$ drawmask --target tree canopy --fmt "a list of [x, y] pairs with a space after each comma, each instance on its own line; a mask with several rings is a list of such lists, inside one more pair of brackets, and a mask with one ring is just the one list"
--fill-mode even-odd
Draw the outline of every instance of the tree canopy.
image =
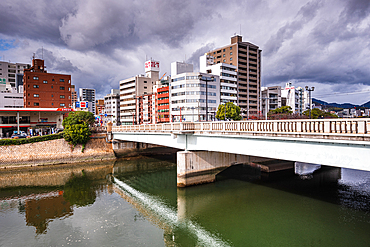
[[[326, 112], [321, 110], [317, 108], [315, 108], [311, 110], [311, 117], [312, 119], [325, 118], [338, 118], [338, 116], [329, 112]], [[304, 115], [309, 117], [309, 110], [307, 110], [303, 112], [303, 116]]]
[[85, 111], [74, 111], [69, 113], [67, 118], [64, 119], [62, 124], [65, 129], [67, 125], [80, 124], [85, 123], [89, 126], [91, 126], [94, 124], [95, 120], [93, 113]]
[[[241, 120], [242, 118], [240, 114], [240, 107], [230, 102], [227, 102], [226, 105], [226, 118], [234, 120], [234, 121]], [[221, 120], [225, 120], [225, 105], [222, 105], [220, 104], [217, 111], [216, 118], [217, 118]]]
[[269, 111], [269, 114], [292, 114], [293, 112], [291, 107], [289, 106], [282, 106], [282, 107], [272, 110]]
[[70, 112], [67, 118], [64, 119], [62, 124], [64, 128], [64, 139], [68, 142], [75, 147], [78, 143], [83, 145], [82, 152], [84, 151], [85, 145], [88, 141], [90, 138], [91, 132], [89, 126], [93, 124], [95, 119], [93, 114], [91, 112], [78, 111], [74, 112]]

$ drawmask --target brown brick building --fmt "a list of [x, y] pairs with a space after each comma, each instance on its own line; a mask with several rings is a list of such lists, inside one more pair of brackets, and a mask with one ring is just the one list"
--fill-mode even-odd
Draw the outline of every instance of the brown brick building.
[[44, 60], [38, 59], [33, 59], [32, 63], [32, 67], [24, 70], [24, 107], [41, 108], [72, 108], [71, 89], [71, 75], [57, 74], [47, 73], [44, 66]]
[[260, 104], [261, 74], [261, 51], [258, 46], [251, 43], [242, 41], [242, 36], [236, 35], [231, 38], [231, 44], [211, 51], [207, 54], [214, 56], [214, 63], [226, 63], [237, 66], [238, 76], [238, 101], [237, 103], [245, 117], [258, 115], [260, 110]]

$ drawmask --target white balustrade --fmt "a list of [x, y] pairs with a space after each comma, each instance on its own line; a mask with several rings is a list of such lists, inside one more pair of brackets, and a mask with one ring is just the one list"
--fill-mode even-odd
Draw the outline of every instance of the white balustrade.
[[192, 131], [201, 133], [206, 132], [214, 133], [223, 132], [228, 132], [231, 134], [237, 132], [246, 133], [251, 132], [256, 133], [287, 134], [291, 133], [300, 134], [345, 134], [354, 134], [363, 135], [370, 134], [370, 119], [319, 119], [315, 120], [309, 119], [296, 119], [292, 120], [260, 120], [220, 122], [183, 122], [159, 124], [131, 125], [113, 126], [113, 132], [165, 132]]

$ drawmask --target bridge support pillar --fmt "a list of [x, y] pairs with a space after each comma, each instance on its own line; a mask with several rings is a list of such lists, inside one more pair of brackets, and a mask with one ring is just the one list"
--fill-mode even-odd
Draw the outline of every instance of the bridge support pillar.
[[218, 152], [202, 151], [182, 151], [177, 153], [177, 187], [184, 187], [198, 184], [214, 182], [217, 174], [228, 167], [235, 164], [239, 164], [250, 163], [250, 156], [235, 154]]

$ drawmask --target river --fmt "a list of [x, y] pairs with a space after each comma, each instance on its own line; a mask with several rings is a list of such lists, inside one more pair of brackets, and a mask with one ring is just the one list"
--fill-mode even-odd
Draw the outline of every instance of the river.
[[296, 169], [300, 174], [290, 171], [269, 174], [265, 174], [247, 166], [240, 165], [232, 167], [219, 174], [215, 183], [183, 188], [176, 188], [176, 165], [174, 161], [142, 157], [109, 162], [80, 164], [6, 171], [0, 171], [0, 246], [366, 246], [370, 246], [370, 172], [326, 167], [309, 170]]

